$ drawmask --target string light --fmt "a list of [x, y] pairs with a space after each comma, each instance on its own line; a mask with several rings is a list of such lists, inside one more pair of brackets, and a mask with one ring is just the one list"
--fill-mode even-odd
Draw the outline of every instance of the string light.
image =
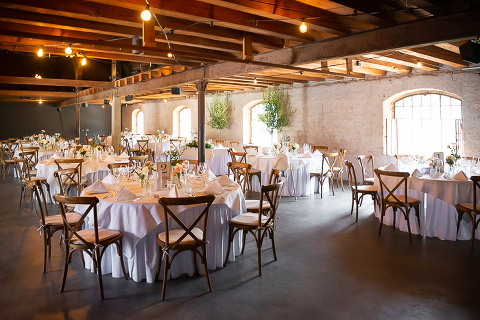
[[151, 12], [150, 11], [150, 4], [147, 3], [146, 9], [141, 13], [141, 17], [143, 21], [150, 21], [150, 20], [152, 16]]
[[174, 55], [170, 52], [168, 52], [167, 55], [168, 58], [172, 58], [173, 56]]
[[81, 62], [81, 65], [84, 66], [85, 66], [87, 62], [85, 57], [84, 57]]
[[43, 57], [44, 54], [43, 45], [41, 45], [39, 51], [38, 49], [37, 56], [39, 57]]
[[305, 18], [302, 18], [302, 22], [299, 27], [300, 32], [302, 33], [306, 33], [308, 29], [307, 25], [305, 23]]
[[65, 48], [65, 52], [67, 55], [71, 55], [73, 51], [72, 50], [71, 45], [73, 44], [69, 44], [67, 48]]
[[162, 100], [166, 103], [168, 100], [166, 99]]
[[419, 60], [416, 65], [417, 67], [421, 67], [422, 65], [422, 64]]
[[254, 84], [257, 84], [257, 80], [255, 76], [254, 78], [254, 82], [253, 80]]
[[42, 104], [43, 102], [41, 98], [39, 101], [39, 104]]
[[35, 78], [37, 79], [41, 79], [42, 78], [41, 75], [37, 74], [35, 74]]

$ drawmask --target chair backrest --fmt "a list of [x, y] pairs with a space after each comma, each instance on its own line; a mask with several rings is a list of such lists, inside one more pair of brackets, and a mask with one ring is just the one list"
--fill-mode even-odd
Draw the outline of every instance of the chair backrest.
[[32, 170], [38, 163], [38, 148], [37, 150], [31, 149], [24, 149], [22, 148], [19, 155], [21, 157], [26, 159], [28, 164]]
[[76, 168], [69, 168], [65, 169], [54, 171], [54, 176], [56, 180], [57, 184], [60, 189], [60, 195], [68, 195], [68, 191], [73, 187], [73, 188], [77, 189], [77, 195], [80, 196], [81, 192], [81, 183], [79, 183], [81, 180], [78, 169]]
[[[166, 249], [175, 249], [180, 243], [184, 239], [189, 235], [195, 242], [195, 246], [199, 246], [207, 243], [206, 237], [209, 208], [215, 199], [215, 195], [206, 195], [208, 196], [172, 198], [162, 198], [158, 200], [164, 209], [165, 213], [165, 219], [164, 223], [165, 225]], [[185, 206], [188, 205], [205, 205], [201, 212], [193, 222], [189, 223], [192, 219], [189, 218], [184, 221], [174, 212], [182, 212], [183, 210], [172, 209], [172, 207]], [[174, 242], [171, 243], [169, 237], [169, 232], [171, 229], [169, 218], [172, 218], [177, 223], [180, 228], [175, 228], [175, 229], [183, 230], [183, 234]], [[193, 228], [198, 227], [202, 221], [203, 219], [203, 227], [199, 228], [204, 232], [201, 240], [192, 232]]]
[[239, 142], [235, 141], [231, 141], [230, 143], [230, 147], [234, 150], [232, 151], [239, 151]]
[[74, 138], [74, 140], [75, 144], [79, 144], [80, 143], [80, 139], [81, 138], [78, 137]]
[[[64, 223], [65, 233], [65, 240], [68, 244], [91, 249], [96, 247], [99, 242], [98, 229], [97, 208], [97, 204], [99, 201], [97, 197], [71, 196], [56, 194], [54, 196], [55, 201], [59, 204], [58, 207]], [[78, 222], [73, 225], [67, 222], [66, 211], [66, 205], [84, 205], [88, 206], [81, 216]], [[89, 225], [93, 224], [94, 234], [94, 242], [88, 242], [80, 235], [78, 233], [82, 228], [84, 220], [92, 210], [94, 214], [89, 217]]]
[[373, 178], [375, 168], [374, 165], [374, 156], [372, 155], [359, 155], [357, 158], [359, 162], [361, 170], [362, 180], [364, 183], [366, 178]]
[[170, 147], [173, 152], [178, 152], [176, 153], [181, 154], [181, 147], [182, 143], [184, 140], [180, 138], [171, 138], [170, 141]]
[[[382, 200], [382, 205], [395, 206], [400, 206], [407, 207], [407, 187], [408, 177], [411, 175], [407, 172], [401, 172], [387, 171], [376, 169], [374, 171], [378, 178], [380, 185], [380, 189]], [[402, 191], [405, 196], [403, 201], [394, 194], [396, 190]], [[394, 179], [388, 182], [384, 181], [384, 177], [390, 177]]]
[[345, 165], [347, 168], [348, 179], [350, 183], [351, 186], [358, 186], [354, 167], [352, 163], [348, 161], [344, 161]]
[[19, 145], [17, 142], [10, 142], [10, 138], [9, 141], [7, 145], [9, 147], [6, 150], [8, 155], [10, 159], [13, 159], [15, 154], [15, 151], [18, 149]]
[[323, 154], [324, 153], [328, 150], [328, 147], [326, 146], [321, 146], [317, 145], [312, 147], [312, 152], [315, 152], [317, 150]]
[[137, 144], [139, 152], [146, 153], [148, 149], [148, 146], [149, 140], [137, 140]]
[[111, 163], [107, 164], [108, 169], [109, 168], [110, 172], [113, 176], [117, 176], [116, 175], [115, 169], [124, 167], [126, 171], [127, 169], [128, 171], [128, 163], [124, 163], [114, 162], [116, 163]]
[[[264, 225], [270, 224], [274, 223], [276, 213], [278, 208], [279, 202], [279, 191], [284, 183], [282, 182], [273, 184], [266, 185], [261, 187], [259, 207], [258, 227], [260, 228], [262, 225], [262, 219]], [[267, 220], [265, 221], [265, 215], [266, 210], [263, 207], [264, 201], [267, 201], [269, 205], [268, 215], [267, 216]]]
[[46, 225], [45, 221], [45, 217], [49, 216], [49, 213], [47, 204], [46, 199], [42, 185], [42, 182], [39, 180], [35, 180], [32, 184], [31, 186], [34, 194], [34, 199], [36, 199], [35, 209], [37, 217], [41, 226], [45, 226]]
[[246, 163], [232, 162], [228, 162], [227, 165], [233, 173], [235, 182], [237, 182], [242, 188], [243, 193], [245, 194], [246, 189], [248, 182], [248, 178], [250, 169], [252, 168], [251, 164]]
[[31, 180], [30, 169], [28, 162], [25, 158], [14, 158], [15, 164], [15, 168], [16, 168], [20, 178], [22, 184], [29, 184]]
[[247, 153], [245, 152], [236, 152], [232, 151], [230, 152], [231, 160], [232, 162], [245, 163], [246, 163], [246, 157]]
[[340, 167], [340, 171], [341, 170], [343, 169], [344, 161], [345, 161], [346, 149], [340, 149], [338, 155], [339, 153], [338, 158], [336, 162], [337, 166]]
[[136, 156], [130, 157], [128, 158], [129, 162], [129, 165], [132, 166], [138, 165], [143, 166], [146, 161], [147, 161], [148, 155], [144, 155], [140, 156]]
[[258, 152], [258, 146], [250, 145], [244, 145], [243, 147], [246, 153], [249, 154], [257, 154]]
[[58, 170], [68, 169], [70, 168], [74, 168], [78, 170], [78, 180], [75, 182], [81, 185], [82, 169], [82, 165], [84, 161], [83, 159], [55, 159], [54, 161], [57, 165]]
[[225, 144], [225, 140], [215, 140], [215, 145], [217, 145], [221, 144], [223, 147]]
[[288, 160], [288, 158], [285, 154], [281, 153], [279, 153], [275, 156], [275, 160], [272, 168], [282, 171], [288, 170], [290, 168]]
[[477, 213], [480, 212], [480, 208], [477, 208], [477, 189], [480, 189], [480, 176], [471, 176], [471, 178], [473, 186], [473, 211]]
[[333, 168], [334, 168], [338, 158], [339, 154], [340, 153], [335, 153], [325, 152], [323, 155], [322, 168], [322, 172], [325, 173], [329, 172], [333, 172]]

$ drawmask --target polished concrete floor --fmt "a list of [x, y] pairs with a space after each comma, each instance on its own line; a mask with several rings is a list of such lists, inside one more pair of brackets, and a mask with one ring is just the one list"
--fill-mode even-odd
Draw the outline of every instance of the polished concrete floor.
[[208, 294], [204, 276], [183, 277], [169, 281], [165, 301], [160, 302], [161, 282], [153, 284], [103, 276], [106, 300], [100, 301], [96, 275], [84, 269], [78, 256], [74, 257], [64, 293], [59, 292], [63, 268], [64, 254], [56, 236], [46, 273], [42, 273], [42, 242], [37, 231], [37, 222], [28, 197], [25, 205], [18, 206], [19, 190], [18, 181], [9, 175], [5, 181], [0, 178], [0, 319], [238, 319], [480, 319], [480, 240], [476, 244], [476, 249], [471, 253], [469, 241], [444, 241], [434, 238], [413, 237], [413, 244], [408, 241], [408, 234], [386, 226], [378, 236], [379, 221], [373, 216], [373, 205], [369, 199], [361, 209], [358, 224], [350, 214], [350, 190], [337, 190], [335, 196], [326, 193], [321, 200], [319, 195], [299, 198], [297, 202], [290, 198], [282, 198], [279, 210], [276, 233], [278, 261], [272, 262], [271, 244], [267, 241], [263, 253], [263, 275], [258, 278], [256, 252], [253, 242], [249, 239], [245, 254], [223, 268], [210, 272], [213, 291]]

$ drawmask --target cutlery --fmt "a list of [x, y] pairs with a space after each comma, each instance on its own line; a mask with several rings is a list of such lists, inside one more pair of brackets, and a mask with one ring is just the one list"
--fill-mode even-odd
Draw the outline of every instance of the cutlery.
[[104, 199], [108, 198], [117, 194], [119, 192], [115, 192], [113, 193], [108, 195], [102, 198]]
[[134, 202], [135, 202], [140, 200], [146, 197], [147, 196], [143, 196], [136, 198], [131, 201]]

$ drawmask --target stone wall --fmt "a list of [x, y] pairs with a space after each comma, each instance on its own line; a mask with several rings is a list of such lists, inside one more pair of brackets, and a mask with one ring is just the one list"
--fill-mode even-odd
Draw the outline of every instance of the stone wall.
[[[464, 101], [462, 106], [465, 152], [469, 155], [480, 155], [480, 141], [477, 128], [480, 123], [480, 75], [474, 72], [451, 72], [444, 71], [419, 74], [412, 74], [386, 77], [381, 79], [325, 83], [312, 85], [300, 85], [286, 89], [291, 99], [292, 108], [296, 110], [292, 124], [285, 130], [295, 142], [330, 146], [329, 150], [335, 151], [341, 148], [347, 149], [347, 159], [355, 160], [358, 154], [373, 154], [376, 158], [376, 165], [386, 165], [393, 159], [383, 156], [383, 128], [384, 124], [383, 107], [384, 101], [390, 97], [404, 91], [425, 89], [438, 90], [458, 96]], [[122, 108], [122, 125], [131, 129], [131, 112], [138, 107], [145, 112], [145, 133], [154, 132], [159, 128], [165, 129], [167, 133], [172, 133], [172, 112], [178, 105], [192, 108], [192, 128], [197, 129], [197, 102], [195, 98], [177, 101], [148, 103], [140, 105], [130, 105]], [[229, 127], [222, 132], [222, 140], [244, 142], [243, 131], [243, 107], [252, 101], [262, 99], [262, 90], [250, 91], [228, 94], [228, 98], [231, 103], [231, 119]], [[220, 139], [220, 131], [207, 127], [206, 138]], [[207, 105], [211, 100], [211, 96], [207, 96]]]

